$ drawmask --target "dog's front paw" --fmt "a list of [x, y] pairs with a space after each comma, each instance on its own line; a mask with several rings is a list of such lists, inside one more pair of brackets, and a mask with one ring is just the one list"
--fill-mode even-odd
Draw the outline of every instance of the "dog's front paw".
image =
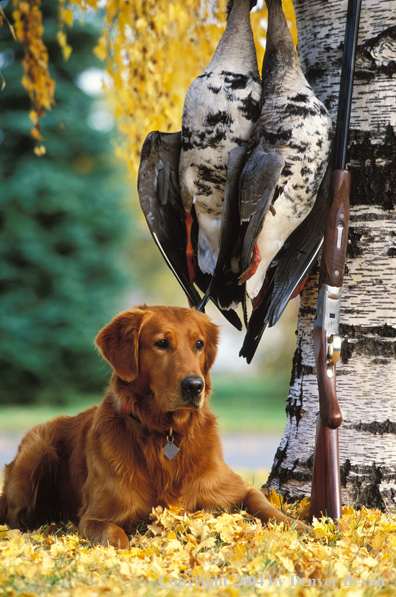
[[314, 535], [312, 526], [310, 526], [298, 520], [299, 521], [293, 521], [293, 523], [298, 533], [303, 534]]
[[131, 546], [128, 538], [124, 530], [120, 527], [116, 525], [108, 522], [106, 527], [103, 531], [101, 539], [99, 542], [101, 545], [108, 546], [112, 546], [117, 549], [127, 549]]
[[88, 520], [83, 518], [80, 522], [79, 529], [82, 534], [96, 545], [111, 546], [117, 549], [128, 549], [130, 545], [128, 538], [124, 530], [116, 524], [104, 521]]

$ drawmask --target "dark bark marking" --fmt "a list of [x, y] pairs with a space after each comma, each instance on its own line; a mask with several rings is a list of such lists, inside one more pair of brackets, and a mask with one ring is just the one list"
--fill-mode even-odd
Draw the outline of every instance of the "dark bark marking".
[[[354, 353], [357, 355], [366, 354], [370, 356], [375, 355], [377, 359], [386, 359], [386, 363], [383, 360], [381, 364], [387, 364], [389, 360], [396, 358], [396, 343], [392, 341], [396, 336], [396, 329], [389, 325], [365, 327], [347, 325], [340, 323], [340, 334], [346, 340], [342, 343], [341, 352], [341, 361], [346, 365]], [[357, 342], [348, 342], [348, 340], [357, 340]]]
[[358, 431], [366, 431], [375, 435], [396, 434], [396, 422], [392, 422], [388, 419], [383, 422], [375, 421], [368, 423], [360, 423], [350, 426]]
[[286, 407], [286, 411], [287, 415], [290, 419], [295, 418], [297, 427], [301, 418], [301, 412], [303, 401], [303, 393], [302, 386], [301, 384], [299, 397], [298, 399], [294, 399], [291, 397], [288, 398]]
[[341, 483], [342, 487], [346, 487], [349, 476], [351, 469], [351, 463], [349, 459], [346, 459], [344, 463], [340, 466], [340, 473]]
[[[271, 472], [267, 481], [263, 487], [266, 488], [270, 488], [273, 480], [276, 480], [279, 484], [279, 488], [282, 490], [283, 485], [287, 483], [291, 479], [300, 481], [302, 483], [310, 483], [312, 476], [311, 472], [294, 471], [299, 464], [302, 466], [306, 466], [308, 462], [301, 463], [299, 459], [295, 460], [291, 469], [281, 467], [281, 462], [285, 459], [284, 451], [278, 451], [281, 452], [280, 457], [282, 457], [282, 461], [276, 462]], [[293, 502], [301, 499], [308, 496], [303, 493], [295, 495], [294, 492], [292, 497], [289, 491], [282, 491], [282, 494], [287, 501], [290, 497]], [[287, 449], [286, 445], [285, 451]], [[275, 458], [276, 459], [278, 452]], [[312, 457], [311, 461], [313, 461]]]
[[[350, 475], [348, 481], [352, 484], [354, 491], [355, 507], [362, 507], [377, 508], [383, 511], [385, 510], [385, 503], [380, 491], [380, 486], [382, 481], [385, 480], [383, 470], [373, 462], [372, 465], [361, 467], [351, 466], [350, 473], [359, 473], [356, 475]], [[389, 478], [392, 479], [393, 475]]]
[[[348, 167], [352, 176], [351, 205], [376, 205], [387, 211], [393, 210], [396, 205], [396, 136], [391, 125], [387, 126], [383, 144], [372, 144], [370, 132], [350, 130], [350, 145], [346, 161], [351, 162]], [[377, 160], [386, 159], [386, 164], [378, 164]]]
[[301, 343], [302, 339], [300, 338], [298, 341], [296, 349], [293, 356], [292, 363], [292, 369], [290, 383], [291, 388], [294, 384], [295, 380], [301, 378], [302, 372], [302, 356]]
[[315, 83], [315, 81], [326, 75], [326, 70], [322, 68], [316, 67], [310, 67], [304, 74], [306, 79], [311, 86]]
[[353, 259], [363, 254], [363, 251], [358, 245], [362, 236], [363, 236], [363, 232], [357, 232], [352, 224], [349, 229], [348, 234], [347, 257]]
[[369, 82], [380, 75], [384, 75], [390, 78], [396, 73], [396, 61], [391, 61], [385, 65], [378, 66], [373, 57], [373, 50], [377, 47], [377, 53], [383, 39], [396, 39], [396, 26], [393, 26], [386, 29], [376, 36], [367, 40], [362, 44], [358, 46], [356, 54], [357, 66], [355, 73], [355, 79]]

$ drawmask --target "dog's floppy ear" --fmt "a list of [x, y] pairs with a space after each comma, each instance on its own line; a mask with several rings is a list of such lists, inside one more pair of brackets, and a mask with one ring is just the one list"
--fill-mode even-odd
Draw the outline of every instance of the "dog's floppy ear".
[[206, 358], [205, 363], [205, 369], [204, 373], [207, 374], [211, 368], [214, 363], [217, 353], [218, 344], [219, 338], [219, 327], [215, 324], [207, 317], [205, 323], [205, 333], [206, 337], [205, 348], [205, 354]]
[[120, 313], [106, 326], [101, 330], [96, 338], [95, 342], [103, 356], [111, 365], [119, 377], [127, 382], [131, 382], [138, 376], [139, 360], [139, 338], [143, 320], [150, 312], [138, 308]]

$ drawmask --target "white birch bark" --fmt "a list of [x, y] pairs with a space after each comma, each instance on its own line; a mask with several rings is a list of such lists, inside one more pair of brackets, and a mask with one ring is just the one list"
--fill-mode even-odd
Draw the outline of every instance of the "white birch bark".
[[[344, 420], [339, 432], [343, 503], [394, 508], [396, 501], [396, 179], [396, 0], [363, 0], [361, 14], [347, 162], [352, 178], [350, 233], [339, 329], [344, 338], [341, 359], [337, 365], [337, 392]], [[312, 338], [312, 327], [316, 306], [318, 269], [311, 276], [301, 300], [296, 350], [287, 409], [288, 416], [286, 429], [275, 459], [268, 483], [288, 497], [295, 498], [310, 495], [316, 418], [318, 413], [318, 394]], [[298, 50], [303, 70], [317, 94], [328, 107], [335, 122], [338, 96], [347, 4], [347, 0], [294, 0], [299, 37]]]

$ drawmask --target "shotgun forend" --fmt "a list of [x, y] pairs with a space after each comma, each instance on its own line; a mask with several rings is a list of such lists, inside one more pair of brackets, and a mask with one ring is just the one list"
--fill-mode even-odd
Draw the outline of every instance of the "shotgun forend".
[[351, 176], [348, 170], [334, 170], [331, 176], [326, 219], [325, 237], [324, 241], [319, 282], [319, 289], [325, 283], [331, 286], [341, 287], [343, 282], [348, 236], [349, 214], [349, 203], [351, 184]]

